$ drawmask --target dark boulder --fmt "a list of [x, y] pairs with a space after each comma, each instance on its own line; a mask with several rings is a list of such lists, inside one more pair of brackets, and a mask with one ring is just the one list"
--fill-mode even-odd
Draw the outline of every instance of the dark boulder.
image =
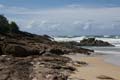
[[0, 41], [0, 55], [4, 54], [3, 53], [3, 48], [4, 42]]
[[60, 49], [54, 49], [54, 48], [49, 51], [49, 52], [53, 54], [60, 55], [62, 55], [66, 53], [64, 52]]
[[54, 40], [54, 38], [52, 38], [52, 37], [47, 35], [43, 35], [43, 37], [51, 40]]
[[24, 57], [32, 55], [39, 55], [39, 50], [37, 50], [33, 48], [27, 46], [19, 45], [12, 44], [8, 44], [5, 48], [5, 54], [10, 54], [17, 57]]
[[71, 41], [67, 42], [59, 42], [59, 44], [64, 46], [68, 48], [72, 48], [71, 49], [76, 47], [79, 46], [79, 42]]
[[85, 39], [81, 40], [79, 45], [82, 46], [115, 46], [107, 42], [101, 40], [97, 40], [94, 38], [87, 38], [89, 39]]
[[117, 80], [113, 78], [108, 76], [102, 75], [101, 75], [97, 77], [98, 79], [105, 80], [105, 79], [108, 80]]

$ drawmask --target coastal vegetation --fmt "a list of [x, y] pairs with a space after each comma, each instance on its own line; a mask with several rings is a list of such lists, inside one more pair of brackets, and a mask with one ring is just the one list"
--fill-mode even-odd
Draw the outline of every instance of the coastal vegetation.
[[19, 27], [18, 26], [15, 22], [10, 22], [9, 24], [9, 22], [6, 17], [5, 17], [2, 15], [0, 15], [0, 32], [5, 33], [17, 33], [19, 31]]

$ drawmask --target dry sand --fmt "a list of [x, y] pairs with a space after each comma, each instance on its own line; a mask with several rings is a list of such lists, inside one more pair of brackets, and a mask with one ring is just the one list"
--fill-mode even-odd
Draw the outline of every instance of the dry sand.
[[111, 77], [115, 79], [116, 80], [120, 80], [120, 66], [116, 66], [112, 64], [110, 64], [104, 61], [103, 59], [104, 58], [100, 56], [88, 57], [82, 57], [78, 59], [79, 58], [75, 58], [75, 56], [71, 57], [73, 56], [69, 56], [75, 60], [88, 62], [87, 63], [89, 64], [87, 66], [77, 67], [76, 66], [77, 70], [73, 75], [72, 73], [71, 78], [73, 78], [73, 80], [79, 80], [79, 79], [83, 80], [81, 79], [86, 80], [113, 80], [111, 79], [98, 79], [97, 77], [101, 75], [103, 75]]

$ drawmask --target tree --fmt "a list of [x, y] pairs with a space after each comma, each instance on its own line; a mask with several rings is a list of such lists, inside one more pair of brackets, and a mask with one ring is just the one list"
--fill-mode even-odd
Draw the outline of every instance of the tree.
[[9, 32], [10, 28], [9, 29], [9, 24], [7, 18], [2, 15], [0, 15], [0, 32], [6, 32], [4, 33]]
[[11, 22], [10, 25], [6, 17], [3, 16], [5, 15], [0, 15], [0, 32], [5, 33], [15, 33], [19, 32], [19, 28], [17, 24], [15, 22]]
[[10, 32], [15, 33], [17, 33], [19, 30], [19, 28], [17, 24], [16, 23], [12, 21], [9, 25], [10, 27]]

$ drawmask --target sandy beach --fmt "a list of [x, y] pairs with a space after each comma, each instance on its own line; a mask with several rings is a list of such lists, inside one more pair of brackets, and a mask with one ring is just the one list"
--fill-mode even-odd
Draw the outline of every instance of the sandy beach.
[[[120, 80], [120, 66], [115, 66], [117, 65], [110, 64], [104, 61], [104, 60], [102, 56], [94, 56], [82, 57], [78, 58], [78, 55], [76, 59], [75, 56], [69, 56], [74, 60], [87, 62], [89, 64], [87, 66], [77, 67], [76, 66], [77, 70], [73, 75], [72, 73], [71, 77], [72, 79], [79, 80]], [[112, 78], [114, 79], [99, 79], [97, 78], [101, 76], [106, 76]]]

